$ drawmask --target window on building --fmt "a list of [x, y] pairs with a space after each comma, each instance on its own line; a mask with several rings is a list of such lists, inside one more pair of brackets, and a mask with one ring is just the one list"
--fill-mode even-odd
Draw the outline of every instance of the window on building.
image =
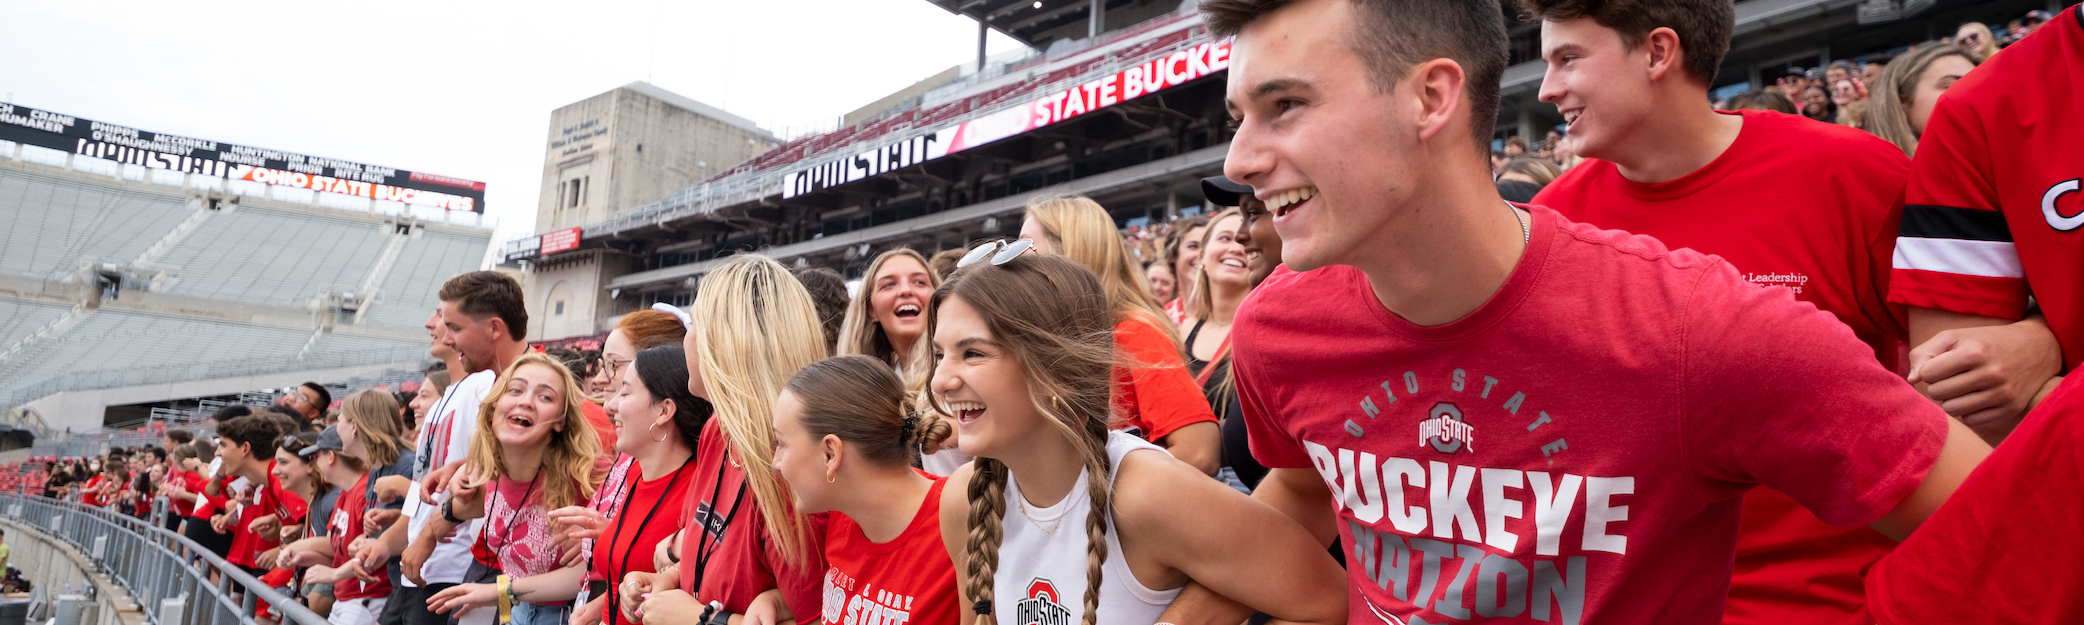
[[564, 314], [565, 302], [560, 300], [554, 303], [553, 308], [553, 315], [560, 315]]

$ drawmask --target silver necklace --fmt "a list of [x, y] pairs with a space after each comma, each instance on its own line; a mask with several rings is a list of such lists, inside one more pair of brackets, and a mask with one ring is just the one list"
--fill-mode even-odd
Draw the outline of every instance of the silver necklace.
[[1518, 209], [1507, 203], [1508, 210], [1514, 215], [1519, 224], [1522, 228], [1523, 236], [1523, 245], [1531, 242], [1531, 232], [1526, 217], [1522, 215]]
[[1044, 532], [1049, 535], [1054, 535], [1061, 527], [1063, 520], [1059, 519], [1056, 525], [1052, 527], [1045, 527], [1030, 514], [1024, 502], [1024, 497], [1017, 494], [1014, 497], [1019, 508], [1024, 517], [1033, 525]]

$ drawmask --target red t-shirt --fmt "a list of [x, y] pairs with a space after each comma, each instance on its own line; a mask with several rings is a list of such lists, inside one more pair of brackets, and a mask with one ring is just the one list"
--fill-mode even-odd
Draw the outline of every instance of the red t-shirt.
[[2084, 90], [2077, 85], [2084, 80], [2084, 15], [2072, 7], [1953, 84], [1935, 106], [1913, 161], [1889, 299], [1893, 303], [2010, 320], [2023, 318], [2030, 295], [2038, 304], [2061, 346], [2066, 371], [2084, 362], [2084, 277], [2077, 262], [2084, 254], [2084, 154], [2075, 149], [2084, 139]]
[[213, 480], [195, 472], [189, 472], [184, 477], [185, 483], [189, 492], [196, 494], [198, 499], [189, 512], [188, 517], [206, 522], [225, 508], [224, 504], [228, 497], [222, 484], [219, 485], [219, 495], [213, 496], [208, 494], [206, 489], [218, 480]]
[[867, 623], [958, 623], [961, 605], [952, 564], [941, 537], [939, 501], [947, 478], [927, 475], [934, 481], [910, 525], [896, 538], [884, 543], [872, 542], [857, 523], [842, 513], [832, 513], [824, 532], [825, 554], [829, 567], [824, 576], [822, 621], [826, 625], [841, 625]]
[[1882, 367], [1841, 322], [1793, 299], [1791, 290], [1755, 288], [1719, 258], [1667, 248], [1654, 239], [1570, 222], [1546, 208], [1532, 207], [1531, 242], [1506, 281], [1487, 303], [1456, 322], [1419, 327], [1384, 310], [1359, 270], [1336, 265], [1301, 274], [1279, 270], [1247, 298], [1232, 335], [1237, 380], [1254, 456], [1268, 468], [1315, 468], [1331, 489], [1348, 558], [1353, 618], [1445, 623], [1481, 618], [1507, 623], [1710, 623], [1722, 615], [1743, 493], [1761, 483], [1783, 490], [1833, 524], [1856, 525], [1878, 520], [1917, 487], [1938, 454], [1948, 417], [1900, 378]]
[[[332, 566], [336, 569], [347, 565], [352, 556], [348, 550], [352, 542], [364, 534], [364, 516], [370, 506], [365, 493], [368, 477], [366, 472], [354, 485], [342, 491], [338, 498], [328, 530], [327, 536], [334, 552]], [[388, 579], [379, 575], [375, 581], [363, 582], [357, 577], [350, 575], [334, 585], [335, 599], [343, 601], [357, 599], [387, 597], [392, 589]]]
[[2078, 519], [2084, 518], [2084, 459], [2084, 382], [2073, 375], [2048, 396], [1929, 519], [1893, 552], [1874, 567], [1867, 578], [1871, 614], [1883, 625], [1904, 625], [1942, 622], [1961, 624], [2084, 623], [2084, 569], [2075, 558], [2084, 551], [2084, 532], [2079, 531]]
[[269, 459], [265, 473], [265, 484], [248, 486], [253, 492], [253, 504], [241, 507], [239, 517], [233, 529], [233, 541], [228, 561], [246, 567], [253, 567], [258, 554], [276, 546], [280, 535], [262, 536], [251, 532], [249, 528], [251, 523], [265, 516], [276, 514], [282, 489], [273, 471], [276, 461]]
[[[1734, 143], [1711, 163], [1683, 177], [1657, 185], [1628, 181], [1611, 161], [1587, 160], [1545, 187], [1533, 200], [1574, 221], [1654, 237], [1666, 245], [1719, 255], [1753, 284], [1782, 287], [1847, 324], [1887, 368], [1897, 371], [1904, 330], [1884, 301], [1909, 159], [1894, 145], [1863, 131], [1776, 112], [1741, 111], [1743, 127]], [[1788, 623], [1864, 625], [1864, 571], [1896, 544], [1867, 526], [1830, 526], [1777, 489], [1757, 488], [1746, 495], [1724, 625], [1773, 625]]]
[[[820, 574], [825, 568], [820, 549], [814, 538], [822, 532], [813, 519], [806, 519], [810, 544], [803, 545], [805, 563], [791, 561], [780, 552], [780, 546], [773, 540], [750, 487], [741, 489], [747, 476], [731, 455], [718, 417], [709, 420], [700, 434], [694, 470], [682, 513], [685, 525], [677, 552], [681, 560], [681, 587], [704, 602], [721, 601], [727, 611], [740, 615], [761, 592], [777, 587], [794, 615], [817, 614], [820, 610]], [[699, 591], [694, 584], [701, 542], [708, 542], [709, 560]]]
[[1129, 319], [1116, 324], [1114, 334], [1116, 349], [1138, 366], [1113, 368], [1113, 401], [1116, 413], [1127, 421], [1121, 424], [1140, 428], [1148, 441], [1159, 441], [1180, 428], [1196, 423], [1217, 421], [1201, 389], [1187, 372], [1181, 358], [1179, 345], [1153, 324], [1158, 321]]
[[[657, 544], [682, 528], [689, 487], [698, 472], [692, 459], [674, 472], [653, 480], [641, 480], [642, 470], [639, 462], [632, 458], [603, 485], [593, 506], [609, 518], [608, 526], [594, 543], [592, 573], [596, 577], [618, 585], [630, 572], [656, 572], [652, 556]], [[606, 625], [627, 625], [621, 619], [618, 607], [619, 593], [609, 592], [603, 618]]]
[[602, 405], [589, 401], [582, 401], [582, 413], [597, 435], [601, 448], [601, 455], [597, 463], [597, 469], [604, 473], [613, 463], [617, 455], [616, 448], [617, 436], [614, 424]]
[[104, 499], [99, 492], [99, 486], [104, 481], [102, 475], [95, 474], [80, 488], [81, 496], [81, 504], [89, 506], [104, 506]]
[[[183, 488], [192, 492], [199, 492], [194, 485], [199, 476], [191, 472], [172, 468], [163, 481], [164, 485], [180, 484]], [[194, 502], [168, 496], [170, 509], [175, 517], [192, 517]], [[171, 489], [163, 485], [162, 494]]]

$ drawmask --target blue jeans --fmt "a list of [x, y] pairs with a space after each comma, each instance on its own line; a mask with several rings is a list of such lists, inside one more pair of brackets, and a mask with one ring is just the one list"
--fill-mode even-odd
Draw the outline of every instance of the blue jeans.
[[569, 603], [555, 606], [518, 601], [512, 606], [510, 625], [564, 625], [568, 620], [572, 607]]

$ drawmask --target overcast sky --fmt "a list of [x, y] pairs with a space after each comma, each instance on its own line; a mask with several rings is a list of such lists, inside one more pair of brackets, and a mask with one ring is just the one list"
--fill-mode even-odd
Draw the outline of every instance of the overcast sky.
[[[235, 0], [201, 3], [136, 0], [0, 0], [0, 97], [8, 102], [135, 128], [484, 181], [489, 212], [501, 220], [493, 244], [531, 232], [551, 110], [639, 79], [743, 116], [779, 133], [831, 123], [832, 119], [975, 55], [976, 23], [920, 0], [599, 0], [556, 2], [409, 0], [334, 2]], [[993, 32], [990, 54], [1017, 49], [1020, 44]]]

